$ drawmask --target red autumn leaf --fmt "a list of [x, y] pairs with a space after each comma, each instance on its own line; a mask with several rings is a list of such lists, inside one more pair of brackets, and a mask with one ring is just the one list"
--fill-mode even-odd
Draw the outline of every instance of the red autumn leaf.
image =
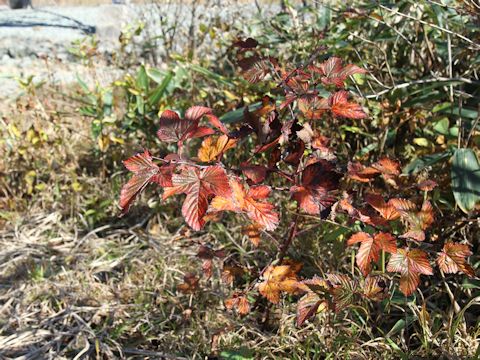
[[474, 278], [475, 273], [472, 267], [466, 262], [466, 258], [472, 255], [472, 253], [468, 245], [450, 242], [444, 244], [442, 252], [440, 252], [437, 259], [437, 263], [440, 269], [445, 273], [456, 273], [460, 271], [469, 276]]
[[322, 98], [316, 95], [310, 95], [308, 96], [303, 96], [299, 99], [298, 104], [299, 109], [304, 115], [306, 119], [315, 120], [320, 119], [325, 112], [330, 109], [330, 107], [328, 99]]
[[308, 320], [315, 317], [316, 314], [328, 308], [328, 302], [320, 297], [319, 295], [313, 292], [308, 292], [298, 301], [296, 314], [297, 314], [296, 320], [296, 324], [299, 328], [301, 326]]
[[359, 104], [348, 101], [348, 91], [341, 90], [329, 96], [329, 101], [330, 109], [335, 116], [339, 117], [343, 117], [353, 119], [363, 119], [367, 117], [367, 115]]
[[383, 157], [376, 162], [371, 165], [372, 168], [376, 169], [385, 176], [396, 176], [400, 175], [400, 164], [396, 161], [386, 157]]
[[310, 214], [317, 215], [335, 202], [335, 198], [331, 195], [331, 191], [338, 188], [339, 175], [334, 170], [333, 166], [325, 160], [316, 161], [309, 165], [304, 170], [302, 174], [302, 186], [292, 186], [290, 190], [292, 193], [292, 197], [298, 204], [301, 209]]
[[237, 266], [227, 266], [227, 265], [223, 267], [221, 277], [223, 282], [224, 282], [229, 285], [233, 284], [233, 282], [236, 278], [241, 276], [244, 274], [244, 270], [241, 267]]
[[264, 181], [266, 177], [268, 170], [269, 169], [264, 166], [258, 165], [253, 165], [246, 163], [242, 163], [240, 167], [241, 170], [243, 174], [244, 175], [254, 184], [258, 184]]
[[210, 124], [222, 132], [227, 135], [228, 131], [224, 124], [213, 114], [213, 110], [211, 108], [200, 106], [193, 106], [188, 109], [185, 113], [185, 119], [187, 119], [194, 122], [198, 122], [202, 117], [206, 117]]
[[213, 134], [215, 130], [204, 126], [199, 126], [200, 119], [205, 116], [213, 126], [214, 126], [224, 133], [227, 133], [227, 129], [215, 115], [213, 114], [212, 109], [201, 106], [192, 106], [185, 112], [185, 116], [182, 120], [175, 111], [166, 110], [161, 114], [159, 128], [156, 134], [161, 141], [170, 142], [176, 142], [182, 144], [186, 139], [201, 137]]
[[425, 241], [425, 231], [434, 221], [433, 209], [431, 204], [428, 200], [424, 202], [420, 211], [417, 210], [417, 206], [412, 201], [405, 199], [390, 199], [388, 203], [395, 207], [395, 208], [400, 214], [401, 218], [405, 220], [408, 223], [409, 227], [408, 231], [400, 237], [415, 239], [417, 241]]
[[274, 211], [274, 205], [260, 200], [266, 199], [270, 193], [270, 188], [267, 186], [253, 186], [247, 192], [238, 179], [230, 179], [230, 186], [232, 190], [232, 196], [224, 196], [220, 195], [215, 197], [212, 201], [211, 206], [214, 211], [225, 211], [244, 212], [255, 222], [267, 230], [273, 230], [277, 227], [279, 220], [278, 213]]
[[309, 123], [304, 123], [302, 129], [296, 132], [298, 138], [302, 140], [305, 144], [309, 144], [312, 148], [321, 151], [321, 158], [331, 161], [336, 158], [332, 151], [329, 147], [330, 139], [322, 135], [316, 130], [312, 130], [312, 129]]
[[329, 307], [329, 303], [331, 287], [327, 281], [316, 276], [312, 277], [314, 278], [302, 281], [297, 284], [298, 290], [307, 293], [297, 302], [297, 315], [296, 322], [297, 326], [301, 326], [307, 320], [315, 317], [316, 314], [327, 309]]
[[340, 311], [353, 303], [355, 295], [358, 293], [358, 285], [357, 281], [351, 279], [347, 276], [342, 274], [327, 274], [327, 278], [332, 287], [331, 292], [333, 296], [333, 303], [336, 312]]
[[210, 246], [204, 245], [200, 245], [197, 253], [197, 257], [204, 260], [202, 264], [202, 269], [207, 279], [211, 277], [213, 272], [213, 258], [224, 258], [226, 255], [224, 250], [213, 250]]
[[434, 181], [432, 180], [426, 180], [421, 182], [416, 185], [419, 190], [424, 191], [431, 191], [436, 187], [439, 185]]
[[172, 187], [165, 188], [164, 199], [175, 194], [184, 193], [187, 195], [182, 206], [182, 213], [188, 225], [195, 230], [199, 230], [205, 225], [204, 215], [207, 213], [209, 196], [214, 195], [228, 197], [231, 193], [227, 176], [224, 169], [219, 166], [210, 166], [201, 169], [193, 166], [184, 166], [180, 174], [172, 174]]
[[198, 288], [198, 286], [200, 278], [193, 273], [186, 273], [184, 277], [184, 281], [183, 283], [178, 285], [177, 288], [180, 291], [184, 293], [194, 293]]
[[400, 215], [394, 206], [390, 203], [386, 203], [381, 195], [371, 193], [366, 195], [365, 198], [366, 202], [377, 211], [378, 211], [384, 219], [389, 221], [399, 219]]
[[206, 279], [210, 279], [213, 274], [213, 262], [211, 259], [207, 259], [203, 261], [202, 265], [202, 269]]
[[358, 232], [350, 237], [347, 243], [349, 246], [357, 243], [361, 243], [357, 256], [356, 255], [357, 264], [365, 276], [369, 274], [372, 268], [371, 261], [376, 262], [379, 258], [380, 251], [383, 250], [390, 253], [396, 253], [396, 240], [391, 234], [379, 232], [372, 237], [370, 234], [363, 232]]
[[278, 68], [277, 60], [271, 57], [259, 58], [255, 56], [254, 57], [243, 59], [239, 64], [242, 68], [244, 70], [243, 75], [244, 78], [251, 83], [256, 83], [263, 80], [274, 68]]
[[347, 167], [348, 173], [348, 177], [353, 180], [366, 183], [371, 181], [373, 178], [379, 174], [379, 172], [377, 169], [370, 167], [366, 167], [360, 163], [357, 162], [353, 163], [349, 162]]
[[344, 87], [344, 82], [348, 76], [353, 75], [357, 73], [361, 74], [366, 73], [366, 70], [355, 65], [351, 64], [344, 66], [342, 64], [342, 59], [335, 57], [331, 57], [323, 63], [316, 67], [311, 67], [312, 70], [321, 74], [322, 75], [321, 80], [325, 85], [333, 84], [338, 87]]
[[161, 186], [171, 186], [171, 175], [173, 168], [172, 166], [168, 165], [160, 167], [153, 163], [152, 158], [148, 150], [145, 150], [144, 153], [137, 154], [123, 162], [127, 169], [134, 173], [133, 177], [122, 187], [120, 198], [120, 205], [123, 214], [127, 212], [131, 204], [139, 193], [150, 183], [157, 183]]
[[356, 209], [351, 203], [351, 199], [346, 193], [347, 196], [340, 200], [337, 205], [340, 210], [346, 211], [349, 216], [354, 219], [359, 220], [365, 224], [371, 225], [376, 227], [381, 226], [386, 226], [387, 224], [386, 220], [381, 217], [371, 215], [371, 214], [367, 213], [365, 209]]
[[258, 41], [250, 37], [244, 40], [238, 40], [232, 44], [233, 46], [241, 48], [241, 50], [245, 50], [252, 49], [258, 46]]
[[206, 136], [214, 133], [213, 129], [205, 127], [199, 127], [199, 122], [200, 118], [196, 119], [188, 118], [181, 119], [176, 112], [169, 110], [165, 110], [162, 114], [160, 118], [159, 128], [157, 132], [157, 136], [161, 141], [170, 142], [176, 142], [181, 144], [186, 140], [190, 138]]
[[401, 274], [400, 283], [400, 289], [405, 296], [409, 296], [415, 291], [419, 284], [420, 280], [420, 274], [429, 275], [433, 275], [432, 268], [427, 257], [427, 254], [421, 250], [417, 249], [410, 250], [408, 249], [397, 249], [397, 252], [391, 256], [387, 266], [387, 271], [392, 272], [398, 272]]

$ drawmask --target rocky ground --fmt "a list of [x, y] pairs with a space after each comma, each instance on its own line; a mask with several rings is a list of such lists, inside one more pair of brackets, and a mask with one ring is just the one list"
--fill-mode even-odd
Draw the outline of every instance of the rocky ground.
[[103, 5], [95, 7], [49, 7], [37, 9], [11, 10], [4, 6], [0, 8], [0, 98], [11, 98], [19, 92], [19, 80], [34, 75], [34, 81], [39, 82], [48, 78], [55, 82], [70, 82], [75, 80], [76, 74], [83, 74], [88, 70], [72, 55], [71, 50], [74, 42], [93, 34], [100, 40], [101, 51], [109, 51], [114, 47], [122, 27], [126, 24], [134, 10], [122, 5]]
[[[73, 43], [91, 35], [99, 40], [99, 51], [106, 54], [111, 53], [118, 45], [118, 37], [125, 27], [143, 22], [151, 37], [153, 31], [158, 31], [152, 36], [161, 35], [162, 29], [168, 33], [174, 24], [178, 25], [176, 31], [176, 40], [179, 46], [186, 42], [193, 18], [195, 28], [201, 21], [204, 25], [217, 16], [226, 22], [241, 22], [241, 18], [250, 17], [257, 12], [257, 8], [252, 4], [232, 6], [223, 6], [219, 3], [205, 10], [199, 6], [195, 9], [189, 6], [177, 4], [147, 5], [110, 5], [63, 7], [43, 7], [18, 10], [11, 10], [5, 5], [0, 5], [0, 100], [10, 99], [20, 92], [19, 80], [34, 75], [34, 82], [40, 82], [47, 79], [59, 83], [75, 81], [77, 74], [88, 77], [88, 70], [71, 52]], [[112, 71], [107, 71], [105, 75], [107, 79]]]

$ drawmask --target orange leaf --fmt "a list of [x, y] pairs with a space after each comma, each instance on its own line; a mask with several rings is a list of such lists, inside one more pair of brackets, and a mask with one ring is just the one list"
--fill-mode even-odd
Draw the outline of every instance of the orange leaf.
[[239, 292], [235, 292], [232, 296], [232, 297], [226, 300], [225, 301], [225, 307], [229, 310], [235, 309], [240, 315], [245, 315], [249, 313], [250, 311], [250, 305], [248, 300], [246, 296], [243, 294]]
[[330, 108], [329, 104], [328, 99], [322, 98], [316, 95], [307, 95], [301, 97], [298, 102], [298, 106], [299, 110], [303, 113], [306, 119], [315, 120], [320, 119], [325, 112]]
[[329, 103], [331, 107], [331, 110], [334, 116], [343, 117], [353, 119], [363, 119], [367, 117], [367, 114], [365, 113], [360, 105], [356, 103], [348, 102], [348, 92], [343, 90], [333, 93], [329, 98]]
[[295, 263], [276, 266], [269, 266], [265, 271], [263, 275], [264, 281], [259, 284], [258, 285], [259, 292], [270, 301], [273, 303], [278, 303], [280, 299], [280, 292], [282, 291], [293, 294], [299, 292], [298, 281], [296, 274], [300, 269], [301, 264]]
[[237, 266], [229, 266], [225, 265], [222, 270], [222, 274], [221, 275], [222, 279], [226, 284], [231, 285], [235, 279], [235, 278], [240, 276], [243, 275], [244, 271], [241, 267]]
[[208, 162], [217, 161], [218, 157], [227, 151], [235, 146], [237, 141], [236, 139], [231, 139], [226, 135], [222, 135], [218, 137], [211, 136], [203, 140], [202, 144], [198, 152], [198, 157], [200, 161], [204, 162]]
[[473, 255], [468, 245], [450, 242], [447, 242], [438, 256], [437, 261], [439, 268], [445, 273], [456, 273], [460, 271], [471, 277], [475, 277], [475, 273], [472, 267], [466, 262], [466, 257]]
[[225, 210], [229, 211], [242, 212], [246, 213], [253, 221], [267, 230], [274, 230], [278, 224], [279, 220], [277, 212], [274, 211], [274, 205], [267, 202], [259, 201], [265, 199], [270, 193], [270, 188], [267, 186], [256, 186], [249, 188], [248, 193], [238, 179], [230, 179], [230, 185], [232, 192], [231, 197], [219, 196], [215, 197], [211, 203], [212, 210], [220, 211]]
[[371, 167], [366, 167], [361, 164], [357, 162], [355, 163], [348, 163], [348, 177], [353, 180], [355, 180], [361, 182], [370, 182], [379, 172], [378, 170]]
[[371, 206], [377, 211], [378, 211], [383, 218], [387, 220], [394, 220], [399, 219], [400, 215], [394, 206], [390, 203], [386, 203], [381, 195], [375, 194], [367, 194], [365, 197], [366, 202]]
[[411, 295], [416, 289], [420, 281], [420, 274], [429, 275], [433, 275], [432, 268], [427, 257], [427, 254], [421, 250], [417, 249], [410, 250], [408, 249], [397, 249], [396, 253], [392, 255], [387, 266], [387, 270], [391, 272], [398, 272], [401, 274], [400, 283], [400, 289], [405, 296]]
[[365, 276], [369, 274], [372, 268], [371, 261], [377, 262], [379, 258], [380, 249], [390, 253], [396, 253], [396, 240], [390, 233], [378, 233], [373, 238], [370, 234], [363, 232], [358, 232], [350, 237], [350, 238], [347, 242], [348, 245], [352, 245], [359, 242], [361, 243], [358, 253], [356, 257], [358, 265], [364, 275]]
[[379, 160], [370, 166], [380, 171], [384, 176], [396, 176], [400, 175], [400, 165], [398, 162], [386, 157], [384, 157]]
[[380, 276], [368, 276], [365, 280], [363, 286], [363, 296], [372, 300], [381, 300], [385, 299], [388, 295], [387, 291], [388, 287], [386, 283], [384, 278]]
[[341, 58], [335, 57], [330, 57], [330, 58], [318, 66], [319, 67], [313, 66], [309, 67], [310, 69], [323, 75], [321, 81], [326, 85], [333, 84], [338, 87], [344, 87], [344, 82], [348, 76], [353, 75], [357, 73], [361, 74], [366, 73], [366, 70], [355, 65], [350, 64], [343, 66]]
[[433, 207], [429, 201], [424, 202], [420, 211], [417, 210], [417, 206], [412, 201], [405, 199], [390, 199], [388, 203], [395, 207], [395, 208], [400, 214], [401, 218], [405, 220], [408, 223], [409, 227], [408, 231], [400, 237], [413, 239], [417, 241], [425, 241], [425, 235], [424, 231], [434, 222]]
[[261, 236], [261, 232], [262, 227], [257, 224], [251, 224], [247, 226], [246, 226], [242, 229], [242, 233], [248, 236], [249, 239], [255, 247], [258, 247], [260, 243]]
[[227, 176], [224, 169], [219, 166], [210, 166], [202, 169], [192, 166], [184, 166], [180, 174], [176, 174], [172, 175], [172, 182], [173, 186], [170, 188], [166, 188], [163, 197], [166, 198], [174, 194], [184, 193], [187, 195], [182, 206], [182, 213], [188, 225], [195, 230], [200, 230], [205, 224], [204, 216], [208, 208], [208, 200], [209, 196], [214, 195], [227, 197], [232, 193], [229, 185]]
[[171, 176], [173, 169], [172, 165], [167, 165], [160, 167], [153, 163], [152, 157], [147, 149], [144, 153], [136, 154], [123, 162], [127, 169], [134, 173], [134, 175], [122, 188], [120, 198], [120, 206], [122, 210], [122, 213], [126, 213], [138, 194], [144, 190], [149, 183], [156, 183], [162, 186], [171, 186]]

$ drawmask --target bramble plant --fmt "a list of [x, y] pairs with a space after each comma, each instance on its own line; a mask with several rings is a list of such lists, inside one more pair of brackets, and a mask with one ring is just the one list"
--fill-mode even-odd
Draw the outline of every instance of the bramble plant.
[[[163, 189], [163, 200], [175, 195], [184, 194], [182, 214], [187, 224], [195, 231], [202, 230], [208, 221], [220, 219], [224, 213], [232, 212], [249, 220], [243, 230], [257, 247], [262, 234], [267, 232], [271, 238], [282, 239], [276, 253], [254, 279], [242, 284], [224, 304], [244, 316], [252, 309], [251, 294], [255, 289], [272, 303], [278, 304], [283, 293], [301, 295], [297, 308], [297, 326], [301, 325], [318, 312], [329, 309], [339, 311], [361, 299], [381, 300], [389, 296], [389, 273], [399, 273], [399, 289], [406, 296], [413, 294], [425, 276], [433, 275], [433, 261], [442, 274], [462, 272], [470, 277], [475, 275], [466, 258], [472, 254], [468, 245], [450, 241], [428, 232], [434, 221], [434, 209], [428, 195], [438, 184], [419, 175], [402, 176], [399, 161], [384, 156], [367, 165], [349, 160], [339, 145], [322, 135], [322, 125], [337, 126], [343, 122], [367, 119], [368, 115], [345, 89], [345, 83], [352, 75], [367, 73], [365, 69], [352, 64], [343, 65], [341, 58], [331, 57], [321, 63], [317, 60], [323, 49], [319, 48], [306, 63], [295, 67], [281, 65], [277, 59], [262, 55], [254, 39], [236, 42], [238, 61], [246, 80], [252, 83], [268, 80], [274, 85], [269, 94], [262, 99], [261, 105], [251, 112], [246, 106], [241, 122], [230, 130], [208, 107], [194, 106], [186, 110], [182, 117], [172, 110], [164, 110], [160, 117], [157, 137], [162, 142], [176, 144], [177, 152], [154, 157], [149, 149], [128, 159], [123, 163], [134, 175], [122, 188], [120, 202], [121, 212], [126, 213], [137, 196], [152, 182]], [[359, 278], [337, 273], [303, 280], [299, 274], [303, 264], [288, 258], [288, 250], [297, 236], [304, 220], [313, 218], [342, 227], [349, 226], [353, 233], [347, 241], [347, 246], [359, 246], [355, 261], [363, 276]], [[223, 259], [225, 253], [201, 244], [198, 257], [204, 261], [202, 267], [206, 277], [212, 276], [213, 259]], [[224, 265], [222, 277], [230, 285], [247, 270], [240, 267]], [[183, 292], [195, 292], [199, 278], [189, 274], [179, 288]], [[294, 211], [281, 208], [283, 202], [273, 203], [272, 198], [280, 198], [283, 192], [297, 205]], [[256, 143], [250, 154], [242, 154], [247, 159], [239, 163], [227, 155], [233, 149], [248, 152], [252, 141]], [[280, 224], [286, 224], [286, 234], [277, 234]], [[203, 138], [199, 148], [195, 149], [195, 139]]]

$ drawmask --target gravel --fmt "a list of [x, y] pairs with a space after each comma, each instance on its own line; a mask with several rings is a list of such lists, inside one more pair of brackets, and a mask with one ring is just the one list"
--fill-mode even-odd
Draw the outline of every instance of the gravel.
[[91, 34], [95, 34], [100, 41], [100, 52], [111, 52], [117, 44], [117, 39], [123, 26], [130, 20], [135, 19], [133, 9], [123, 5], [103, 5], [95, 7], [47, 7], [39, 9], [33, 9], [11, 10], [6, 7], [0, 7], [0, 99], [11, 99], [19, 93], [18, 78], [24, 79], [31, 75], [35, 75], [34, 82], [40, 82], [47, 79], [54, 82], [69, 83], [75, 81], [77, 74], [88, 76], [88, 69], [78, 61], [70, 52], [73, 42], [82, 39]]
[[[111, 53], [119, 46], [118, 39], [121, 31], [125, 26], [143, 21], [148, 28], [149, 35], [159, 35], [162, 28], [167, 31], [173, 22], [178, 22], [179, 26], [176, 33], [177, 51], [186, 44], [192, 17], [192, 8], [184, 5], [132, 5], [117, 4], [112, 5], [65, 7], [46, 7], [30, 9], [14, 10], [0, 5], [0, 99], [12, 98], [19, 90], [16, 79], [34, 75], [37, 82], [47, 79], [59, 82], [68, 82], [75, 81], [76, 73], [87, 73], [87, 69], [71, 54], [72, 42], [84, 39], [87, 35], [94, 34], [99, 41], [99, 52], [105, 54]], [[195, 13], [196, 28], [200, 23], [207, 24], [216, 16], [226, 23], [236, 23], [241, 25], [243, 21], [257, 13], [256, 7], [252, 4], [230, 6], [226, 5], [229, 0], [221, 0], [218, 4], [207, 9], [198, 6]]]

